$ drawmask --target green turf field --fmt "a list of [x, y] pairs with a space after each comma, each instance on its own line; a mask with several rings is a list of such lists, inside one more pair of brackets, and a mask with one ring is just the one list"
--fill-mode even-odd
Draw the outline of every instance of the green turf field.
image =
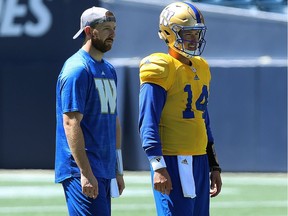
[[[222, 193], [211, 201], [211, 216], [287, 216], [287, 174], [269, 174], [265, 173], [257, 174], [242, 174], [222, 173], [223, 184]], [[0, 216], [13, 216], [17, 215], [26, 216], [55, 216], [68, 215], [65, 204], [64, 195], [61, 186], [53, 183], [53, 171], [33, 171], [29, 170], [25, 171], [0, 170]], [[155, 212], [150, 182], [150, 178], [147, 172], [125, 172], [126, 188], [121, 198], [112, 199], [112, 216], [154, 216]]]

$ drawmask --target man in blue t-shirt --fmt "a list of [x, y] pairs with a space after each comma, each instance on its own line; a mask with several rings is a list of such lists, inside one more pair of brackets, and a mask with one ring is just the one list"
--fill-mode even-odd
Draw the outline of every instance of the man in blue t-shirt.
[[57, 117], [56, 136], [55, 183], [62, 183], [64, 189], [69, 215], [80, 215], [107, 216], [111, 215], [111, 197], [120, 196], [125, 187], [123, 176], [123, 169], [120, 138], [120, 124], [117, 115], [117, 96], [116, 92], [117, 78], [115, 70], [113, 66], [103, 58], [104, 53], [111, 50], [115, 35], [116, 21], [113, 13], [104, 8], [97, 7], [93, 7], [84, 11], [80, 20], [80, 30], [74, 35], [73, 39], [80, 37], [84, 38], [84, 42], [82, 48], [69, 58], [65, 63], [58, 77], [56, 92], [56, 113]]

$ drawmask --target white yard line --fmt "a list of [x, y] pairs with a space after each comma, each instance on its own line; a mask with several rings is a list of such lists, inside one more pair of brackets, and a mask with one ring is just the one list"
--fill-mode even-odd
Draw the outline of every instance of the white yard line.
[[[49, 199], [52, 197], [64, 197], [63, 189], [61, 187], [47, 186], [0, 186], [0, 199], [27, 199], [25, 198], [34, 199]], [[138, 188], [134, 188], [132, 189], [126, 188], [121, 196], [126, 197], [152, 197], [152, 189]]]
[[[9, 213], [9, 215], [13, 214], [26, 213], [30, 213], [42, 212], [40, 213], [47, 212], [58, 212], [60, 213], [67, 212], [67, 207], [65, 206], [20, 206], [16, 207], [1, 207], [0, 210], [0, 215], [2, 214]], [[112, 211], [125, 211], [129, 210], [130, 211], [149, 210], [155, 208], [153, 203], [149, 204], [142, 204], [138, 203], [140, 204], [113, 204], [112, 207]]]
[[10, 207], [1, 207], [0, 210], [0, 215], [9, 213], [9, 215], [12, 214], [27, 213], [44, 212], [67, 212], [67, 207], [65, 206], [18, 206], [14, 207], [8, 206]]
[[259, 200], [255, 201], [225, 201], [211, 202], [211, 207], [214, 208], [230, 208], [228, 209], [235, 208], [260, 208], [258, 207], [265, 208], [273, 208], [286, 207], [287, 209], [287, 201], [278, 200], [270, 201], [264, 201]]
[[52, 197], [64, 197], [64, 193], [62, 188], [61, 187], [49, 186], [0, 186], [0, 199], [18, 199], [27, 198], [32, 199], [34, 198], [39, 199], [37, 198], [45, 199], [49, 199]]
[[[223, 209], [230, 208], [228, 209], [235, 208], [260, 208], [258, 207], [265, 208], [276, 208], [283, 207], [283, 208], [287, 206], [287, 203], [284, 201], [233, 201], [229, 202], [225, 201], [227, 202], [212, 202], [211, 204], [211, 208]], [[67, 209], [65, 205], [64, 206], [56, 205], [58, 206], [52, 205], [54, 206], [31, 206], [1, 207], [0, 210], [0, 214], [5, 214], [9, 213], [10, 214], [25, 213], [46, 212], [67, 212]], [[149, 204], [138, 203], [135, 203], [131, 204], [113, 204], [112, 207], [112, 211], [128, 211], [126, 210], [133, 211], [151, 209], [155, 208], [153, 203]]]
[[[45, 199], [49, 199], [52, 197], [64, 197], [63, 188], [59, 185], [55, 185], [53, 186], [0, 186], [0, 200], [3, 199], [27, 199], [25, 198], [34, 199], [39, 199], [37, 198]], [[133, 188], [126, 187], [122, 195], [122, 197], [151, 197], [153, 196], [152, 192], [152, 188], [148, 185], [144, 187], [142, 186], [137, 187], [133, 186]], [[223, 188], [221, 194], [226, 195], [231, 195], [240, 194], [241, 192], [239, 189], [235, 188]]]
[[[223, 173], [222, 175], [223, 183], [229, 185], [235, 185], [233, 184], [242, 185], [275, 185], [275, 186], [279, 185], [283, 186], [288, 184], [287, 178], [287, 174], [280, 173]], [[54, 182], [54, 170], [0, 170], [0, 183], [5, 181], [14, 182], [45, 182], [49, 183]], [[150, 184], [151, 178], [149, 172], [136, 172], [126, 171], [124, 178], [127, 183], [136, 184], [144, 183], [145, 184]]]

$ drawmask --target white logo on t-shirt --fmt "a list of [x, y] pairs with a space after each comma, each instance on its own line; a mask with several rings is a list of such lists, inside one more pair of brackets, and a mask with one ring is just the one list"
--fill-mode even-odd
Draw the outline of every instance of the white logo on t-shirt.
[[95, 81], [96, 89], [98, 90], [100, 99], [101, 107], [101, 113], [107, 113], [109, 112], [108, 105], [110, 109], [110, 114], [114, 114], [116, 110], [116, 100], [117, 94], [116, 89], [116, 85], [114, 80], [104, 79], [95, 79]]

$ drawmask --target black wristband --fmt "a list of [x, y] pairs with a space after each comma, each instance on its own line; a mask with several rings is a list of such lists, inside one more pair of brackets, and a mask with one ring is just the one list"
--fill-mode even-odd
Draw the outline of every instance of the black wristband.
[[206, 150], [208, 157], [209, 164], [210, 170], [211, 172], [213, 168], [213, 171], [220, 171], [221, 173], [221, 168], [220, 168], [216, 154], [214, 147], [214, 143], [210, 142], [208, 142]]
[[219, 171], [221, 174], [222, 170], [220, 167], [210, 167], [210, 172], [215, 171]]

